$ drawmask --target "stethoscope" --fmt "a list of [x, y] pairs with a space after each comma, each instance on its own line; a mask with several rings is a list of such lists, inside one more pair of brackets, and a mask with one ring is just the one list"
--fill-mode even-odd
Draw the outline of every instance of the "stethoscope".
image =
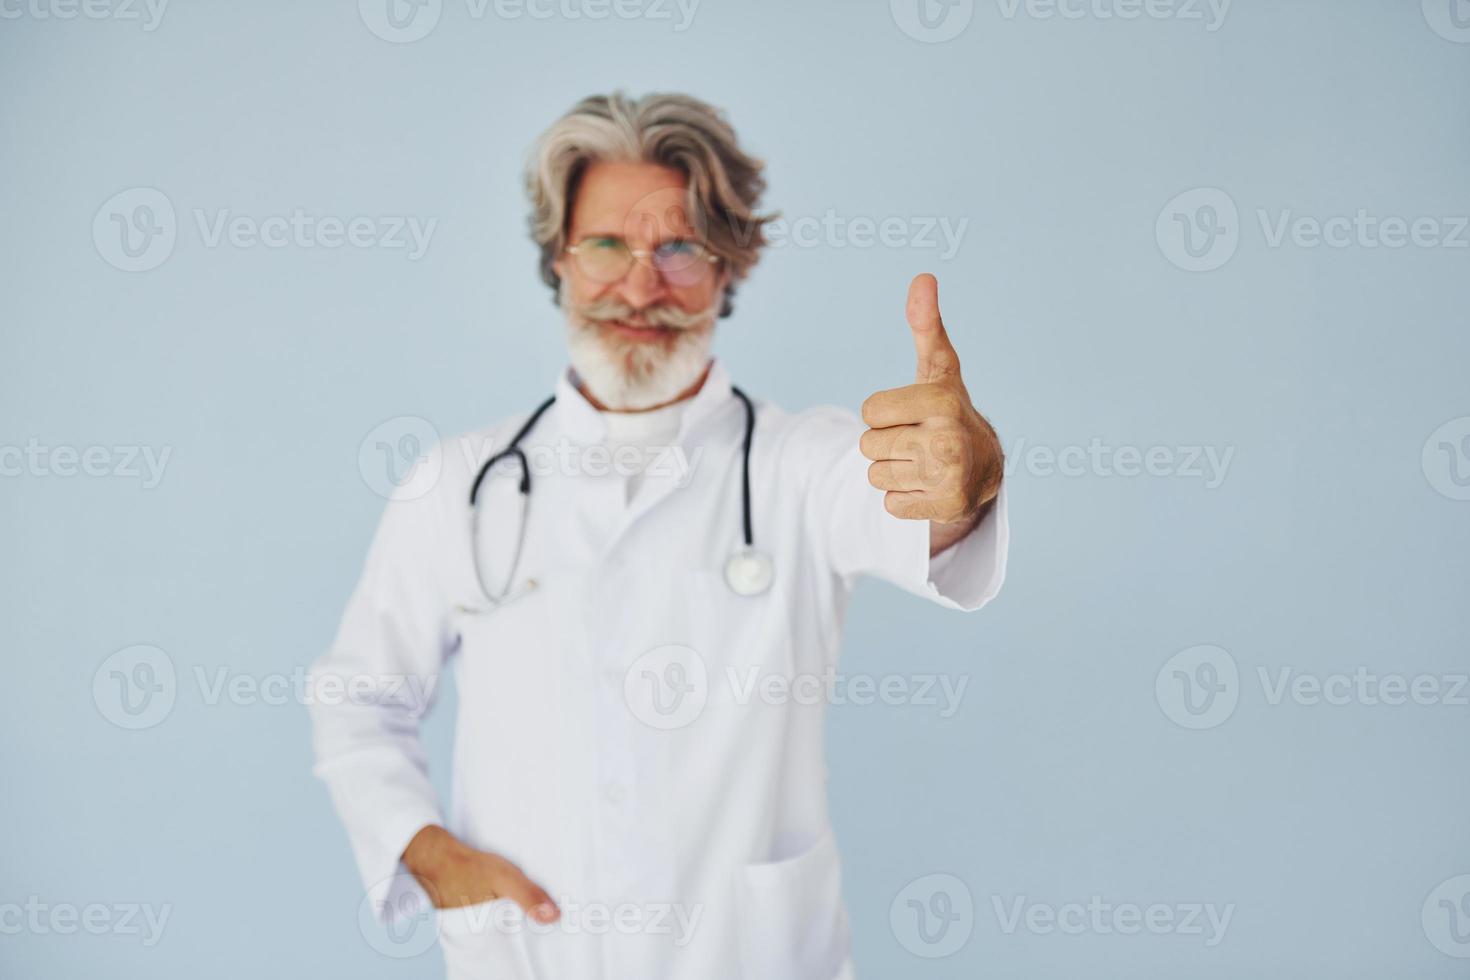
[[[511, 591], [524, 543], [531, 483], [531, 474], [528, 459], [519, 444], [556, 400], [554, 395], [542, 402], [515, 434], [505, 449], [492, 456], [480, 469], [473, 483], [469, 497], [471, 512], [472, 552], [476, 577], [485, 596], [494, 608], [520, 595]], [[485, 583], [480, 565], [478, 492], [486, 476], [495, 465], [513, 457], [520, 467], [519, 496], [519, 518], [510, 567], [502, 587], [494, 593]], [[754, 546], [751, 514], [750, 455], [755, 422], [755, 411], [749, 398], [737, 386], [730, 389], [742, 402], [745, 414], [745, 428], [742, 449], [742, 520], [743, 544], [737, 547], [724, 564], [724, 578], [732, 592], [741, 596], [754, 596], [769, 590], [774, 578], [774, 567], [771, 557]], [[536, 587], [533, 580], [525, 588]]]

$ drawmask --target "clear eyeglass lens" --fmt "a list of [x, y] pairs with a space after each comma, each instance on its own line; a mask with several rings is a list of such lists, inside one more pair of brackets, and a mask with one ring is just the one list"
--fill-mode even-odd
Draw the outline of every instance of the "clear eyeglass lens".
[[702, 282], [709, 270], [705, 249], [696, 243], [682, 240], [673, 240], [659, 245], [653, 252], [653, 266], [671, 285], [688, 286]]
[[614, 238], [588, 238], [579, 243], [575, 256], [584, 274], [597, 281], [612, 282], [623, 277], [631, 267], [633, 260], [631, 252], [621, 240]]

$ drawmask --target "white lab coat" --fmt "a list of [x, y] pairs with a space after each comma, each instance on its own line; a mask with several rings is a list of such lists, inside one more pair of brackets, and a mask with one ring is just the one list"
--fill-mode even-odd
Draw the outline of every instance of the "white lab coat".
[[[775, 583], [764, 595], [743, 598], [727, 589], [722, 567], [741, 539], [740, 448], [745, 414], [718, 362], [682, 416], [677, 443], [695, 464], [689, 473], [649, 475], [627, 503], [621, 476], [590, 476], [559, 463], [535, 473], [517, 586], [536, 585], [489, 613], [473, 570], [468, 493], [477, 465], [505, 444], [526, 416], [440, 445], [408, 499], [390, 501], [333, 645], [313, 673], [357, 684], [358, 696], [313, 704], [318, 769], [346, 826], [372, 905], [386, 918], [413, 908], [417, 887], [398, 862], [407, 843], [422, 826], [441, 822], [462, 840], [513, 860], [564, 907], [563, 923], [549, 929], [526, 922], [507, 901], [438, 913], [438, 932], [451, 977], [577, 980], [828, 980], [853, 976], [838, 856], [827, 810], [822, 698], [750, 693], [749, 682], [821, 676], [837, 660], [844, 608], [857, 575], [872, 574], [951, 608], [976, 609], [995, 596], [1003, 581], [1008, 537], [1004, 496], [969, 537], [931, 561], [928, 524], [887, 515], [857, 447], [863, 425], [849, 412], [824, 407], [793, 415], [759, 402], [750, 473], [755, 541], [774, 561]], [[443, 810], [428, 778], [417, 723], [433, 702], [424, 692], [445, 664], [453, 664], [459, 697], [452, 800]], [[574, 455], [604, 437], [603, 419], [563, 376], [555, 403], [522, 444]], [[494, 473], [481, 491], [482, 539], [517, 508], [514, 475]], [[490, 566], [505, 548], [486, 545]]]

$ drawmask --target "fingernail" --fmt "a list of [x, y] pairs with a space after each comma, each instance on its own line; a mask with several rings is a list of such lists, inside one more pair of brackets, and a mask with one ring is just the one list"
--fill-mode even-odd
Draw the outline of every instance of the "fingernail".
[[533, 917], [539, 921], [547, 923], [551, 922], [554, 918], [556, 913], [554, 906], [547, 903], [542, 903], [535, 906], [532, 910]]

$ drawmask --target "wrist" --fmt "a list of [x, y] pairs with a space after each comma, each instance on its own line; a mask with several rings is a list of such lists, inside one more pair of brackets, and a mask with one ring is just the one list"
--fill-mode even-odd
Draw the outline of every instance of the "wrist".
[[431, 881], [441, 869], [463, 845], [443, 827], [438, 825], [426, 825], [417, 832], [404, 850], [401, 861], [415, 877]]

